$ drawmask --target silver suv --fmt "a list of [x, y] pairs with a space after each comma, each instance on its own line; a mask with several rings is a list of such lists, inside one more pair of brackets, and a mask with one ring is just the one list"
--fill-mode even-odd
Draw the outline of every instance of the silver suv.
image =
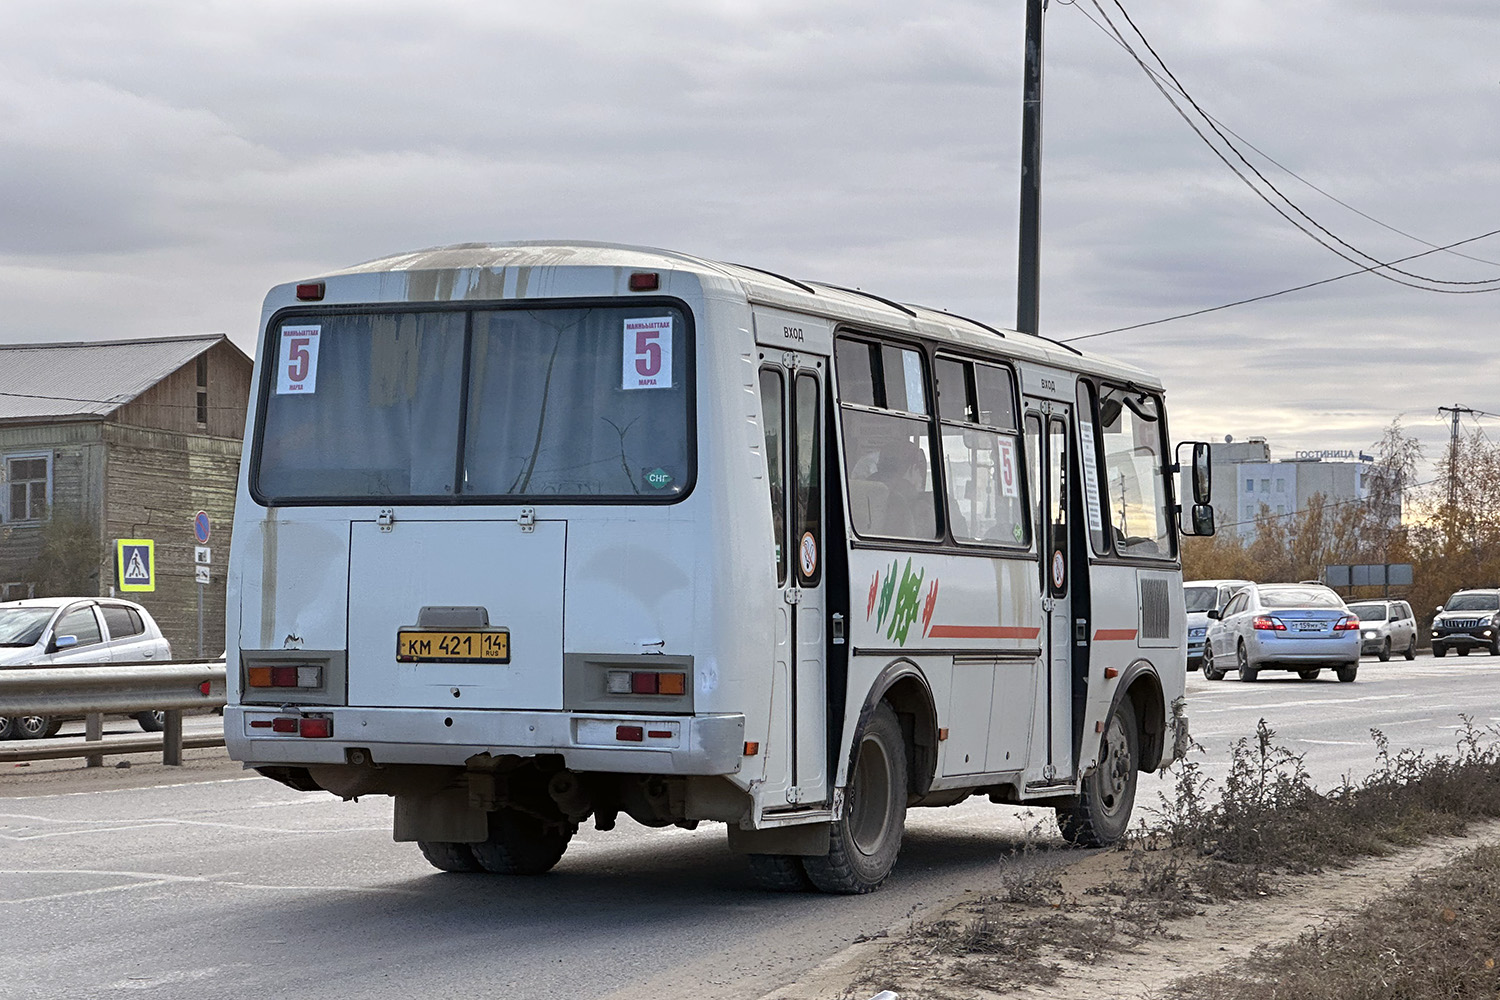
[[1381, 662], [1388, 661], [1394, 651], [1400, 651], [1408, 661], [1415, 658], [1417, 639], [1417, 626], [1408, 602], [1395, 600], [1374, 600], [1348, 604], [1351, 610], [1360, 619], [1362, 642], [1361, 649], [1362, 655], [1376, 654]]

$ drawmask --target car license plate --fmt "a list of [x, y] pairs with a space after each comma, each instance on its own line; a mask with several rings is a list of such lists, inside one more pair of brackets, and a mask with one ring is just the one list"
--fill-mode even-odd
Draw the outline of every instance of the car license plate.
[[1297, 622], [1297, 629], [1300, 631], [1322, 631], [1322, 623], [1309, 621]]
[[490, 663], [510, 663], [509, 630], [501, 628], [434, 630], [428, 629], [398, 629], [396, 659], [401, 662]]

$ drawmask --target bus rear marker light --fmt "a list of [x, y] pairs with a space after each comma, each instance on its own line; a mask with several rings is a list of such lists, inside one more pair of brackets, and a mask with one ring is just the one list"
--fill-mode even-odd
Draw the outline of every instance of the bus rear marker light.
[[644, 738], [643, 727], [631, 725], [618, 725], [615, 732], [616, 740], [627, 742], [642, 742]]
[[321, 301], [325, 294], [325, 282], [311, 282], [309, 283], [299, 283], [296, 287], [296, 298], [303, 301]]
[[332, 734], [332, 719], [325, 717], [303, 717], [300, 719], [299, 736], [306, 738], [330, 738]]
[[655, 272], [635, 272], [630, 275], [629, 282], [629, 290], [637, 292], [658, 290], [660, 283], [659, 274]]
[[744, 745], [743, 756], [756, 756], [759, 752], [759, 742], [747, 741]]

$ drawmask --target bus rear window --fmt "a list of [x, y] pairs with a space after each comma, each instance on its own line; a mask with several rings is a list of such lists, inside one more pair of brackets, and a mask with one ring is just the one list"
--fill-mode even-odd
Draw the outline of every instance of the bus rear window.
[[685, 494], [692, 481], [689, 329], [682, 309], [633, 303], [629, 306], [420, 311], [302, 316], [282, 320], [266, 346], [276, 368], [267, 374], [251, 485], [258, 499], [274, 504], [399, 499], [421, 502], [542, 498], [554, 500], [671, 499]]

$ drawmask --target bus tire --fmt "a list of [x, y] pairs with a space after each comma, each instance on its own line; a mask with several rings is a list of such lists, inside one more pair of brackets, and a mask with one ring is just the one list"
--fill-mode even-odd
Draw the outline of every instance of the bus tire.
[[466, 843], [431, 841], [418, 841], [418, 846], [426, 860], [436, 868], [445, 872], [458, 873], [468, 873], [481, 872], [485, 870], [474, 855], [470, 845]]
[[813, 887], [802, 865], [800, 857], [790, 855], [768, 854], [752, 854], [747, 856], [751, 876], [757, 887], [769, 892], [803, 892]]
[[842, 817], [832, 824], [829, 854], [802, 858], [802, 866], [813, 886], [824, 893], [859, 894], [871, 892], [884, 882], [896, 862], [903, 835], [908, 792], [907, 756], [904, 736], [894, 710], [883, 700], [871, 715], [859, 737], [855, 758], [852, 764]]
[[1127, 831], [1136, 791], [1139, 759], [1139, 734], [1133, 705], [1129, 697], [1121, 697], [1112, 713], [1102, 736], [1098, 763], [1082, 781], [1079, 797], [1072, 806], [1057, 808], [1057, 817], [1063, 837], [1072, 844], [1082, 847], [1106, 847], [1120, 840]]
[[0, 716], [0, 741], [10, 740], [16, 738], [17, 734], [17, 729], [15, 717], [5, 716]]
[[572, 830], [512, 808], [501, 808], [489, 813], [489, 831], [487, 840], [469, 845], [477, 861], [488, 873], [509, 875], [537, 875], [551, 870], [560, 860], [571, 838]]

